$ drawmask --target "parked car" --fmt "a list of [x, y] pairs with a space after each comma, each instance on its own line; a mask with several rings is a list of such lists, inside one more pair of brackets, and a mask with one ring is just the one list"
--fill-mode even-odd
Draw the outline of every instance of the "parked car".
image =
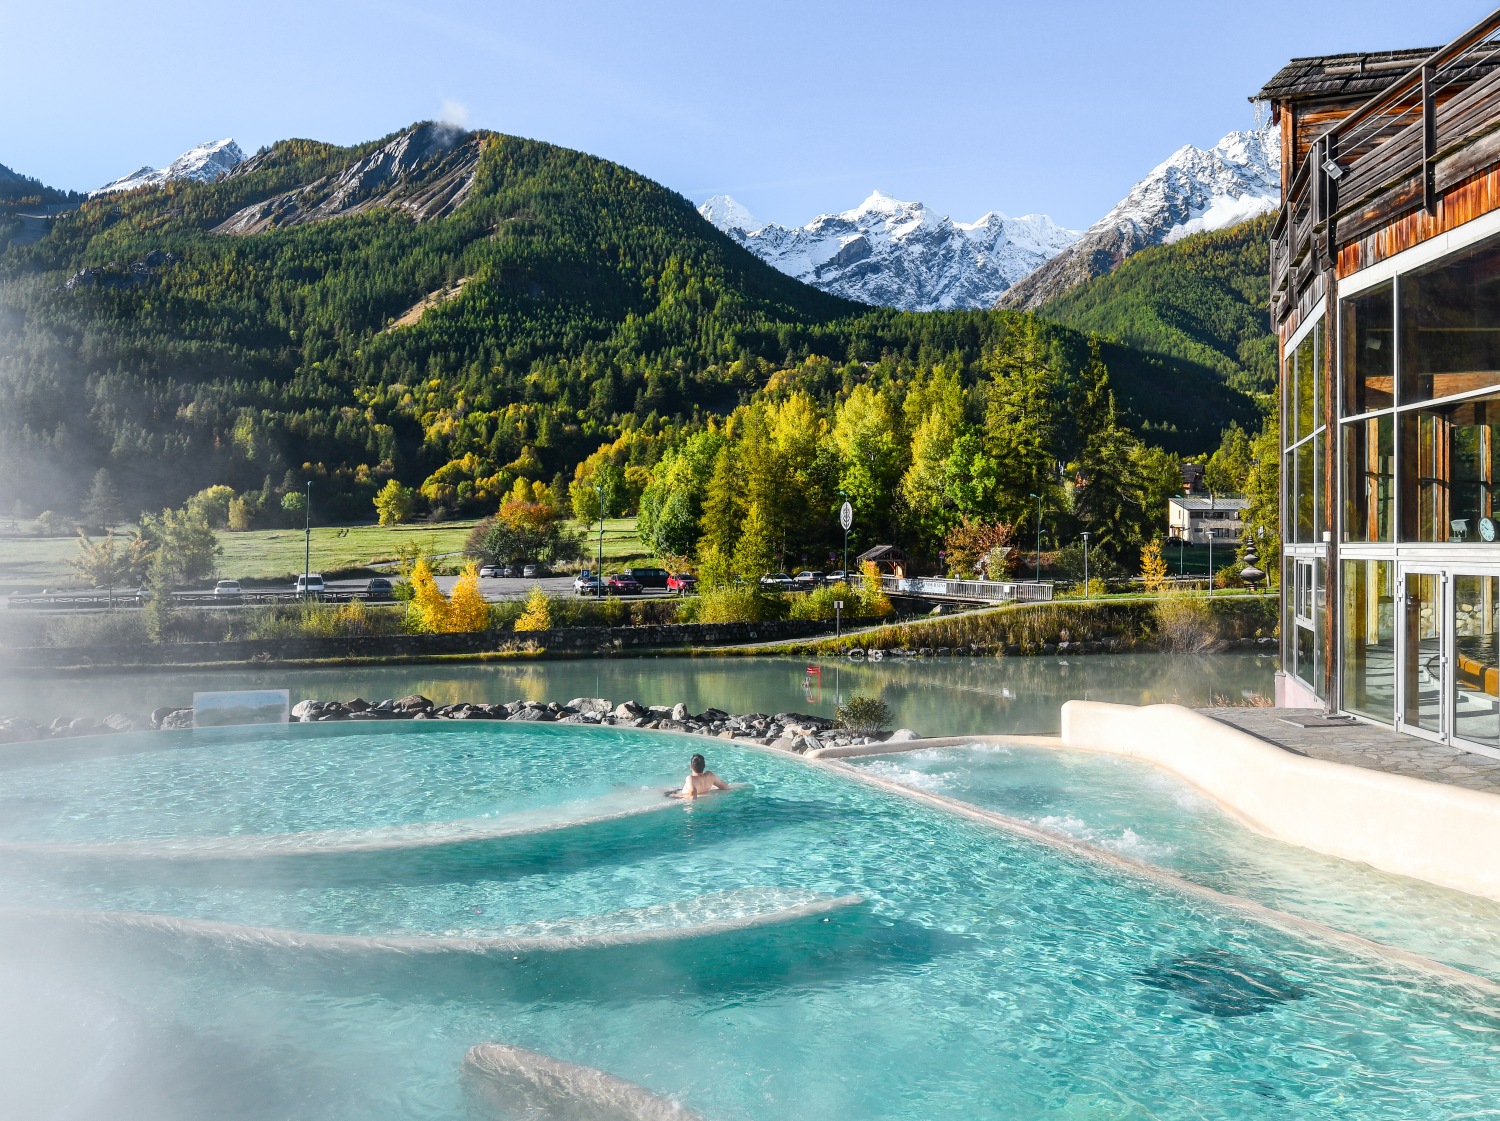
[[825, 580], [824, 574], [818, 571], [804, 570], [794, 576], [794, 582], [799, 590], [809, 590], [823, 584]]
[[504, 578], [515, 578], [520, 575], [520, 571], [516, 566], [507, 564], [501, 567], [499, 575]]
[[391, 580], [384, 577], [375, 577], [368, 581], [366, 590], [367, 598], [371, 600], [389, 600], [394, 598], [394, 588]]
[[696, 577], [687, 573], [669, 574], [666, 585], [668, 591], [681, 595], [693, 594], [697, 591], [698, 581]]
[[599, 596], [602, 592], [602, 585], [598, 577], [588, 570], [582, 570], [572, 583], [576, 595]]
[[534, 578], [543, 576], [545, 573], [540, 565], [534, 564], [528, 564], [524, 566], [521, 574], [523, 578]]
[[623, 574], [635, 579], [643, 588], [652, 589], [668, 589], [670, 574], [666, 569], [650, 567], [634, 567], [623, 570]]
[[606, 591], [612, 595], [633, 595], [640, 594], [642, 590], [640, 583], [630, 576], [624, 573], [617, 573], [609, 577], [605, 583]]
[[860, 574], [843, 570], [836, 570], [827, 574], [825, 578], [825, 582], [831, 585], [833, 584], [844, 583], [852, 584], [857, 582]]
[[213, 591], [214, 597], [235, 598], [242, 595], [242, 589], [239, 581], [226, 579], [217, 581]]
[[298, 595], [313, 598], [320, 598], [327, 592], [322, 574], [303, 574], [296, 577], [295, 590]]
[[794, 581], [787, 573], [773, 573], [764, 575], [760, 578], [759, 583], [762, 590], [775, 591], [785, 591], [794, 589]]
[[501, 567], [495, 564], [486, 564], [479, 567], [478, 574], [480, 578], [497, 578], [501, 576]]

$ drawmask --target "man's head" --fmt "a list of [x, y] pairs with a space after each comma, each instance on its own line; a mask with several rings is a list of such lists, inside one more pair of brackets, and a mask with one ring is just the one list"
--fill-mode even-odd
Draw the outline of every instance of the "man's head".
[[701, 754], [694, 754], [690, 760], [690, 767], [693, 774], [702, 774], [706, 768], [706, 762], [704, 758]]

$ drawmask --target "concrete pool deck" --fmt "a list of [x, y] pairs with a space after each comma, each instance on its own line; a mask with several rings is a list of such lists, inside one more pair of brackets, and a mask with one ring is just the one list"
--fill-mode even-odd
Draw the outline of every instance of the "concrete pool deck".
[[[1443, 781], [1373, 765], [1375, 748], [1362, 749], [1352, 740], [1344, 746], [1345, 759], [1320, 758], [1299, 748], [1290, 749], [1228, 721], [1177, 705], [1135, 706], [1071, 700], [1063, 706], [1061, 736], [969, 736], [825, 749], [807, 755], [832, 759], [980, 743], [1086, 750], [1135, 758], [1173, 772], [1261, 834], [1319, 852], [1500, 902], [1500, 793], [1455, 784], [1456, 775], [1437, 770]], [[1323, 737], [1335, 729], [1310, 730]]]
[[1500, 759], [1397, 733], [1393, 728], [1360, 722], [1317, 724], [1322, 711], [1263, 708], [1213, 708], [1196, 710], [1202, 714], [1287, 750], [1307, 757], [1500, 795]]

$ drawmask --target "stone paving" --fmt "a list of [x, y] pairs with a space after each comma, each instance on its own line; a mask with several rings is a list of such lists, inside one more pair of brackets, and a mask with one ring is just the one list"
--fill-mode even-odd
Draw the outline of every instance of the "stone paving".
[[1500, 795], [1500, 758], [1471, 753], [1415, 737], [1400, 734], [1389, 728], [1361, 723], [1300, 726], [1290, 721], [1316, 719], [1322, 711], [1261, 708], [1206, 708], [1199, 712], [1292, 752], [1319, 759], [1409, 776]]

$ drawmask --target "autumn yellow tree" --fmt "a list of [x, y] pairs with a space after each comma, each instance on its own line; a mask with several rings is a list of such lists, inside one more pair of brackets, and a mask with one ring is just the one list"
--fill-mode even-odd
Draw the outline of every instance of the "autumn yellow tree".
[[1158, 593], [1166, 589], [1168, 571], [1167, 564], [1162, 554], [1161, 541], [1155, 538], [1141, 550], [1141, 578], [1147, 592]]
[[534, 584], [525, 602], [525, 609], [514, 625], [515, 632], [530, 632], [550, 630], [552, 625], [550, 603], [546, 594], [539, 585]]
[[894, 613], [892, 605], [882, 586], [881, 575], [874, 561], [865, 561], [861, 567], [861, 583], [859, 594], [861, 612], [867, 617], [884, 617]]
[[448, 603], [447, 631], [468, 632], [486, 630], [490, 623], [490, 608], [480, 589], [477, 563], [472, 562], [465, 567], [454, 588]]
[[413, 566], [409, 580], [413, 591], [407, 613], [407, 626], [409, 630], [420, 633], [443, 633], [450, 630], [451, 605], [436, 584], [430, 565], [425, 557], [419, 557]]

